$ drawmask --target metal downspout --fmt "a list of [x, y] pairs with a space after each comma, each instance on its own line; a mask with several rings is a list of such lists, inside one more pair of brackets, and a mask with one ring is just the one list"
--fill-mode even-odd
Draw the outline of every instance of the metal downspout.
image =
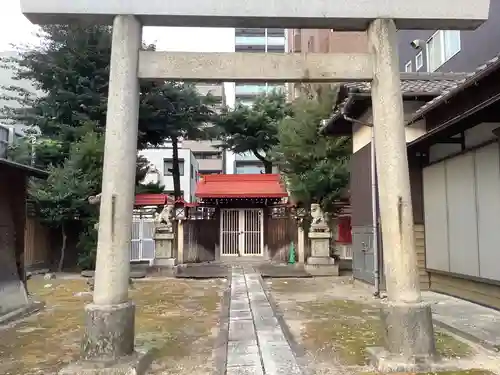
[[342, 115], [345, 120], [353, 123], [357, 123], [361, 125], [371, 127], [371, 146], [370, 144], [371, 152], [371, 185], [372, 207], [372, 219], [373, 241], [372, 245], [374, 256], [374, 286], [375, 288], [374, 297], [380, 297], [380, 282], [379, 245], [379, 239], [377, 207], [377, 186], [376, 167], [375, 140], [375, 136], [373, 126], [373, 124], [363, 122], [349, 117], [342, 111]]
[[378, 227], [377, 202], [378, 202], [377, 195], [377, 184], [376, 165], [375, 140], [374, 130], [372, 126], [371, 131], [371, 184], [372, 206], [372, 212], [373, 242], [372, 246], [374, 254], [374, 281], [375, 291], [374, 296], [379, 297], [380, 295], [380, 280], [379, 257]]

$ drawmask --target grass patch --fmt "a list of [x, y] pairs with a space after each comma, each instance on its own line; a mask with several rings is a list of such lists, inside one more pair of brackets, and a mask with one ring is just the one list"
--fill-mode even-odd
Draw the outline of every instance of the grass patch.
[[[391, 373], [391, 375], [494, 375], [493, 373], [488, 371], [476, 369], [469, 369], [471, 370], [449, 371], [439, 372], [417, 373]], [[381, 375], [381, 373], [375, 372], [363, 372], [358, 375]]]
[[[341, 363], [348, 365], [363, 365], [367, 363], [366, 347], [373, 346], [383, 346], [382, 327], [379, 317], [379, 311], [376, 307], [345, 300], [334, 300], [332, 301], [318, 302], [301, 305], [302, 315], [307, 318], [303, 335], [306, 345], [326, 355], [336, 354]], [[437, 329], [435, 333], [437, 353], [441, 356], [450, 358], [465, 357], [473, 353], [471, 348], [466, 344]]]
[[474, 353], [471, 347], [465, 343], [456, 339], [442, 331], [435, 329], [435, 333], [436, 347], [438, 354], [443, 357], [454, 358], [458, 358], [470, 356]]
[[[42, 278], [35, 278], [28, 283], [29, 291], [37, 299], [45, 301], [47, 309], [12, 327], [0, 330], [0, 374], [15, 375], [49, 374], [57, 372], [61, 367], [79, 356], [84, 314], [83, 308], [85, 304], [91, 302], [91, 295], [75, 296], [75, 293], [87, 291], [85, 279], [47, 281]], [[136, 302], [136, 341], [138, 345], [154, 346], [157, 350], [157, 362], [175, 360], [191, 354], [193, 350], [208, 351], [207, 347], [199, 348], [193, 344], [203, 338], [206, 346], [210, 345], [211, 331], [217, 321], [222, 283], [218, 281], [191, 281], [168, 280], [164, 281], [146, 281], [136, 282], [130, 294], [132, 299]], [[45, 289], [45, 284], [52, 284]]]
[[[379, 310], [372, 306], [344, 300], [340, 301], [335, 300], [326, 302], [303, 305], [302, 310], [308, 317], [315, 320], [308, 320], [304, 334], [307, 343], [322, 351], [332, 351], [338, 355], [341, 362], [346, 365], [364, 365], [367, 361], [366, 347], [373, 346], [383, 346], [382, 327], [379, 317]], [[464, 357], [472, 354], [472, 349], [466, 344], [441, 331], [436, 331], [436, 348], [439, 355], [448, 358]]]
[[366, 363], [366, 354], [365, 347], [370, 346], [377, 346], [381, 345], [380, 325], [378, 319], [378, 311], [374, 308], [349, 301], [329, 301], [301, 305], [302, 314], [307, 320], [303, 333], [304, 345], [321, 356], [330, 357], [333, 353], [342, 364], [349, 365], [362, 365]]
[[[306, 349], [326, 361], [331, 361], [333, 357], [342, 365], [366, 365], [368, 359], [366, 347], [375, 346], [383, 346], [383, 328], [380, 321], [379, 308], [375, 305], [344, 299], [330, 299], [325, 298], [321, 301], [297, 302], [292, 305], [287, 305], [289, 316], [295, 315], [302, 324], [302, 341]], [[437, 351], [440, 356], [451, 358], [465, 357], [473, 354], [473, 350], [466, 344], [437, 329], [435, 333]], [[271, 291], [277, 295], [277, 300], [289, 301], [294, 298], [293, 296], [300, 292], [309, 293], [312, 286], [305, 282], [295, 283], [294, 281], [280, 282], [274, 282], [270, 286]]]

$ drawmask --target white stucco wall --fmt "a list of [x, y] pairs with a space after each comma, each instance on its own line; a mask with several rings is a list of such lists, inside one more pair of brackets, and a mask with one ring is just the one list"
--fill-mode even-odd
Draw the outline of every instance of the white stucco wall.
[[[372, 132], [372, 127], [366, 126], [359, 124], [353, 124], [353, 153], [355, 153], [371, 142]], [[412, 125], [406, 127], [406, 141], [410, 142], [425, 134], [425, 121], [420, 121]], [[414, 112], [424, 104], [423, 102], [405, 101], [404, 103], [405, 121], [410, 119]], [[373, 124], [373, 119], [371, 106], [358, 120], [364, 123]]]
[[500, 240], [500, 194], [500, 158], [499, 147], [491, 130], [499, 127], [500, 123], [483, 123], [465, 132], [465, 143], [467, 147], [475, 147], [491, 141], [488, 145], [462, 153], [460, 144], [439, 144], [431, 147], [430, 154], [432, 164], [423, 169], [423, 174], [426, 254], [427, 268], [435, 270], [500, 281], [498, 270], [498, 244]]
[[[173, 177], [165, 175], [164, 160], [172, 158], [172, 149], [167, 147], [161, 148], [148, 149], [140, 151], [138, 155], [145, 156], [157, 172], [151, 171], [146, 177], [145, 182], [156, 182], [158, 181], [165, 186], [165, 192], [173, 192], [174, 188], [173, 183]], [[196, 187], [198, 168], [198, 163], [189, 149], [179, 148], [179, 159], [184, 160], [184, 174], [180, 177], [181, 189], [184, 193], [184, 199], [188, 202], [193, 202], [195, 199], [194, 195]]]

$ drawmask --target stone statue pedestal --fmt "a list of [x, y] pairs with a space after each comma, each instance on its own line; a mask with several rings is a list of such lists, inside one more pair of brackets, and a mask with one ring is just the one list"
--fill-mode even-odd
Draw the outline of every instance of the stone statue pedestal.
[[306, 271], [312, 275], [317, 276], [339, 276], [339, 266], [330, 255], [329, 248], [330, 250], [331, 232], [309, 232], [308, 236], [311, 242], [311, 256], [307, 260], [305, 267]]
[[154, 237], [155, 243], [155, 254], [154, 265], [161, 267], [174, 267], [176, 264], [176, 259], [173, 252], [174, 246], [174, 234], [170, 228], [157, 227], [156, 232]]

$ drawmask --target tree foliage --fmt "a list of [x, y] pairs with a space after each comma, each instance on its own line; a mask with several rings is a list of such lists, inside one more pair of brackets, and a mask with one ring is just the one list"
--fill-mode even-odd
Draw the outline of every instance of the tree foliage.
[[36, 180], [30, 184], [29, 193], [35, 204], [39, 218], [48, 225], [61, 230], [62, 242], [58, 269], [62, 270], [67, 243], [68, 229], [76, 222], [86, 222], [93, 217], [93, 212], [87, 201], [89, 196], [100, 190], [103, 156], [103, 141], [101, 135], [89, 131], [86, 136], [72, 146], [70, 150], [70, 157], [64, 161], [62, 165], [56, 166], [49, 166], [49, 176], [46, 181]]
[[[94, 123], [96, 132], [105, 129], [109, 80], [109, 65], [111, 53], [111, 28], [107, 26], [95, 26], [83, 27], [75, 25], [48, 25], [42, 27], [39, 36], [41, 42], [38, 46], [26, 45], [17, 47], [18, 56], [2, 59], [3, 66], [13, 70], [13, 79], [20, 81], [31, 81], [38, 92], [27, 90], [23, 85], [4, 87], [5, 94], [2, 98], [14, 104], [2, 109], [3, 117], [13, 123], [26, 125], [38, 130], [43, 138], [61, 142], [57, 160], [51, 160], [57, 164], [62, 163], [68, 156], [71, 143], [78, 141], [88, 129], [83, 126], [90, 122]], [[149, 144], [161, 144], [165, 136], [160, 132], [148, 128], [147, 122], [140, 121], [138, 145], [143, 147]], [[152, 83], [146, 83], [141, 88], [141, 94], [147, 94], [152, 88]], [[154, 49], [154, 46], [143, 46], [147, 49]]]
[[326, 212], [334, 212], [334, 202], [340, 198], [349, 181], [348, 160], [351, 153], [351, 141], [348, 137], [332, 138], [320, 134], [319, 129], [322, 120], [330, 116], [336, 93], [334, 89], [320, 91], [315, 95], [305, 95], [296, 100], [292, 105], [293, 115], [281, 121], [278, 127], [278, 144], [274, 150], [274, 156], [280, 168], [286, 179], [288, 187], [294, 200], [305, 204], [319, 203]]
[[139, 183], [136, 187], [136, 194], [160, 194], [164, 192], [165, 190], [165, 186], [158, 182], [150, 182], [148, 183]]
[[[97, 219], [97, 210], [88, 205], [87, 198], [100, 192], [101, 186], [108, 91], [111, 47], [111, 28], [103, 26], [93, 26], [84, 28], [77, 26], [52, 25], [43, 26], [39, 35], [41, 41], [39, 46], [22, 45], [17, 47], [18, 56], [2, 60], [2, 65], [12, 71], [13, 77], [19, 84], [4, 88], [3, 99], [11, 102], [8, 107], [2, 108], [3, 121], [28, 126], [28, 136], [9, 149], [9, 157], [16, 161], [49, 169], [48, 181], [31, 183], [29, 192], [36, 205], [40, 219], [51, 226], [61, 229], [63, 240], [60, 263], [62, 267], [68, 229], [75, 224], [87, 235], [81, 237], [81, 248], [85, 251], [94, 244], [92, 239], [96, 234], [93, 227]], [[161, 144], [165, 138], [163, 129], [151, 130], [143, 120], [139, 125], [138, 147]], [[137, 182], [141, 181], [147, 173], [149, 162], [143, 158], [137, 158]], [[154, 87], [149, 83], [141, 87], [141, 98]], [[26, 81], [30, 81], [34, 88], [27, 89]], [[143, 46], [153, 50], [154, 46]]]
[[241, 104], [237, 104], [234, 109], [228, 107], [224, 108], [217, 122], [217, 126], [219, 133], [219, 137], [223, 142], [222, 148], [232, 151], [237, 154], [250, 152], [263, 163], [266, 173], [272, 173], [272, 159], [269, 154], [273, 147], [277, 146], [279, 142], [278, 135], [278, 124], [286, 117], [291, 114], [290, 107], [287, 102], [284, 94], [277, 92], [260, 95], [251, 106], [246, 106]]
[[214, 97], [210, 95], [204, 96], [200, 95], [193, 84], [169, 82], [160, 85], [154, 85], [150, 92], [143, 96], [143, 105], [141, 109], [140, 122], [144, 122], [152, 130], [161, 134], [172, 143], [172, 172], [174, 187], [174, 194], [176, 199], [182, 198], [181, 193], [179, 166], [178, 142], [184, 139], [195, 140], [211, 138], [211, 125], [215, 117], [213, 106], [216, 102]]
[[[35, 200], [40, 218], [48, 224], [61, 230], [64, 244], [66, 240], [66, 228], [76, 221], [80, 224], [81, 233], [79, 247], [82, 252], [80, 259], [84, 267], [92, 267], [94, 261], [96, 233], [94, 226], [97, 221], [98, 210], [88, 205], [87, 198], [100, 192], [102, 175], [109, 81], [109, 69], [112, 33], [110, 27], [104, 26], [51, 25], [42, 27], [39, 35], [41, 42], [39, 46], [18, 46], [18, 57], [2, 59], [4, 67], [13, 70], [14, 79], [20, 84], [4, 88], [3, 100], [12, 101], [12, 105], [2, 109], [3, 121], [26, 125], [35, 138], [26, 138], [9, 150], [9, 157], [17, 161], [48, 169], [50, 174], [48, 181], [33, 183], [30, 189], [31, 198]], [[196, 139], [205, 135], [203, 125], [212, 119], [211, 96], [200, 97], [192, 85], [167, 83], [143, 82], [140, 89], [138, 149], [157, 146], [170, 139], [176, 147], [181, 138]], [[144, 157], [137, 157], [136, 185], [138, 191], [163, 189], [163, 186], [139, 185], [149, 171], [149, 163]], [[180, 191], [177, 155], [174, 173]], [[25, 80], [33, 83], [36, 93], [26, 89]], [[60, 266], [63, 262], [65, 245], [63, 245]], [[152, 45], [143, 45], [144, 49], [155, 49]]]
[[28, 136], [17, 140], [17, 142], [11, 145], [8, 150], [8, 158], [19, 163], [27, 165], [31, 165], [35, 167], [44, 168], [51, 165], [58, 165], [61, 161], [61, 154], [63, 151], [64, 143], [58, 140], [45, 137]]

